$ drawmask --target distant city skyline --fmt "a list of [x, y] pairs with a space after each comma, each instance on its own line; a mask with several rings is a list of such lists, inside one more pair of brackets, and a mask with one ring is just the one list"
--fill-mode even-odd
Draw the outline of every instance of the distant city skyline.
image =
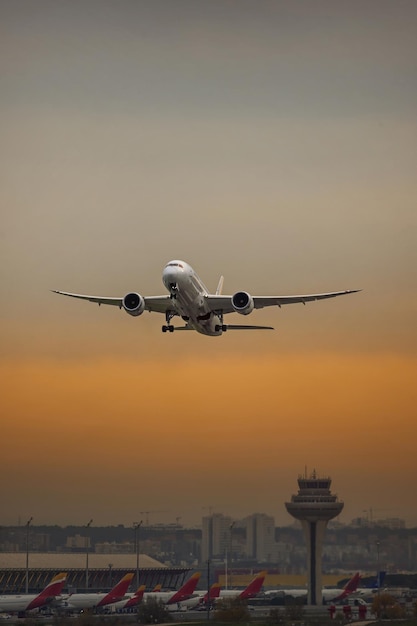
[[[406, 519], [400, 516], [389, 516], [375, 515], [371, 511], [363, 511], [361, 515], [342, 521], [338, 518], [333, 519], [330, 523], [330, 527], [334, 526], [358, 526], [373, 525], [378, 526], [396, 528], [406, 527], [411, 529], [417, 527], [417, 525], [408, 525]], [[164, 519], [151, 521], [141, 525], [142, 529], [175, 526], [182, 528], [202, 528], [204, 518], [208, 517], [207, 513], [199, 519], [188, 521], [179, 516], [174, 519], [164, 516]], [[295, 527], [302, 526], [297, 521], [288, 516], [286, 523], [277, 523], [274, 516], [265, 512], [248, 512], [242, 517], [235, 517], [223, 511], [214, 511], [211, 515], [221, 515], [237, 524], [243, 524], [248, 517], [256, 515], [263, 516], [274, 520], [275, 527]], [[59, 524], [56, 520], [48, 521], [40, 521], [32, 520], [30, 528], [35, 529], [38, 527], [50, 527], [55, 526], [63, 527], [86, 528], [86, 524], [69, 521]], [[91, 524], [91, 528], [101, 528], [122, 526], [127, 529], [134, 528], [135, 521], [131, 523], [122, 521], [103, 523], [99, 518]], [[4, 527], [10, 527], [23, 528], [27, 525], [23, 518], [18, 518], [16, 522], [7, 523], [0, 520], [0, 525]]]

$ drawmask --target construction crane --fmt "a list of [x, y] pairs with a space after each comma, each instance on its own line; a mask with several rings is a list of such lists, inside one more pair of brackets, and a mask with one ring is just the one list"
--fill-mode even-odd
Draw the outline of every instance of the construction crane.
[[365, 510], [365, 511], [370, 522], [373, 523], [374, 521], [374, 514], [375, 512], [390, 511], [394, 509], [390, 508], [374, 508], [370, 507], [369, 510]]
[[169, 511], [163, 510], [150, 510], [148, 511], [139, 511], [140, 515], [144, 515], [145, 517], [145, 525], [148, 526], [149, 526], [149, 515], [151, 514], [160, 513], [164, 513]]
[[210, 517], [212, 514], [213, 509], [216, 508], [212, 505], [210, 505], [202, 507], [202, 510], [208, 510], [208, 513]]

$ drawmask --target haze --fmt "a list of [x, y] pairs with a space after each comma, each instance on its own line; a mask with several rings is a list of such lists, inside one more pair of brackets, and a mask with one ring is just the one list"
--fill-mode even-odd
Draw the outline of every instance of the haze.
[[[145, 510], [160, 510], [151, 521], [199, 522], [209, 509], [238, 517], [258, 511], [274, 515], [277, 524], [292, 523], [283, 504], [297, 488], [296, 477], [306, 469], [333, 476], [333, 488], [346, 503], [339, 521], [347, 521], [372, 508], [378, 517], [399, 517], [416, 526], [416, 272], [416, 3], [369, 0], [362, 3], [239, 1], [46, 1], [3, 0], [0, 5], [1, 133], [1, 312], [2, 450], [1, 459], [2, 525], [33, 516], [34, 523], [83, 524], [93, 517], [97, 525], [131, 523]], [[147, 313], [135, 320], [121, 311], [55, 296], [50, 288], [117, 297], [134, 290], [144, 295], [162, 294], [161, 268], [172, 258], [182, 258], [194, 267], [208, 287], [215, 290], [220, 274], [225, 274], [225, 293], [243, 289], [255, 294], [291, 294], [361, 288], [361, 293], [331, 301], [254, 312], [249, 322], [275, 326], [275, 332], [231, 333], [211, 339], [193, 333], [161, 334], [162, 316]]]

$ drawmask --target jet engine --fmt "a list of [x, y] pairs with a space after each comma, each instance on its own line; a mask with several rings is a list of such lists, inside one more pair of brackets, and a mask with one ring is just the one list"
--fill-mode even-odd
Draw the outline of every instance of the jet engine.
[[240, 291], [242, 292], [236, 292], [232, 297], [232, 306], [236, 312], [242, 315], [247, 315], [251, 313], [254, 309], [254, 302], [252, 296], [246, 292]]
[[124, 296], [122, 303], [124, 310], [130, 315], [135, 316], [139, 316], [144, 312], [145, 308], [145, 302], [143, 298], [140, 294], [132, 292]]

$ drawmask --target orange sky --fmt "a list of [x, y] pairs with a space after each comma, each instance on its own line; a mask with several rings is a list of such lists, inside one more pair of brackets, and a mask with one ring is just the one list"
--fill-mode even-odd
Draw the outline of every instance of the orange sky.
[[[83, 516], [90, 515], [105, 523], [129, 523], [138, 510], [166, 510], [165, 520], [181, 515], [195, 523], [202, 514], [202, 507], [210, 504], [217, 510], [238, 516], [259, 510], [274, 515], [279, 523], [289, 521], [282, 503], [296, 490], [296, 477], [307, 467], [333, 476], [333, 487], [346, 503], [342, 519], [347, 521], [365, 509], [384, 507], [412, 522], [417, 522], [415, 500], [408, 495], [414, 487], [417, 388], [415, 384], [416, 359], [386, 354], [373, 355], [303, 354], [278, 356], [268, 353], [247, 360], [237, 355], [177, 357], [171, 366], [162, 367], [158, 358], [142, 361], [129, 359], [37, 360], [2, 363], [1, 378], [6, 383], [2, 404], [6, 415], [14, 415], [3, 423], [2, 448], [3, 482], [2, 491], [11, 507], [7, 519], [11, 524], [15, 512], [35, 514], [38, 522], [83, 523]], [[109, 509], [109, 499], [117, 505]]]

